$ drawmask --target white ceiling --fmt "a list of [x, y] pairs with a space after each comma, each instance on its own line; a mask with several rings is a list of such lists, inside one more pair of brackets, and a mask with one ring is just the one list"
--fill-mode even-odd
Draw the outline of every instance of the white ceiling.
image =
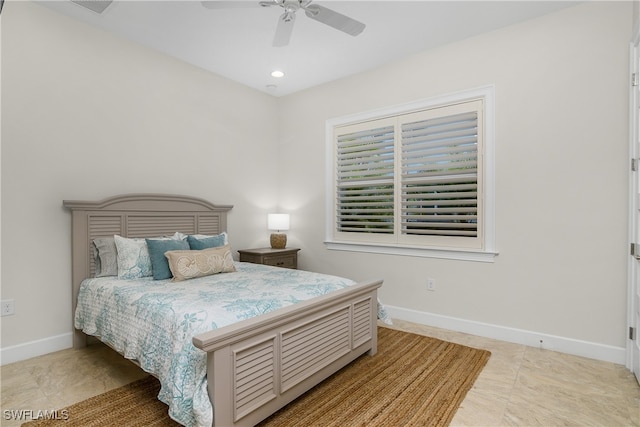
[[[277, 96], [282, 96], [346, 76], [361, 72], [418, 52], [545, 14], [576, 4], [568, 1], [361, 1], [316, 0], [317, 3], [365, 23], [367, 27], [359, 36], [353, 37], [306, 17], [301, 9], [298, 13], [290, 44], [285, 47], [271, 47], [276, 24], [283, 9], [276, 7], [256, 7], [217, 9], [207, 9], [198, 1], [141, 1], [123, 0], [115, 1], [100, 15], [68, 0], [46, 0], [39, 3], [51, 9], [85, 22], [256, 89]], [[286, 72], [285, 78], [277, 79], [269, 76], [274, 68]]]

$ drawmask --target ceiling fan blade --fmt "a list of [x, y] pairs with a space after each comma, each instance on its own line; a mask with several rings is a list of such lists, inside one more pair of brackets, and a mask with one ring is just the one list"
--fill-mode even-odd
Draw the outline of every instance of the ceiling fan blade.
[[278, 23], [273, 41], [273, 47], [282, 47], [288, 45], [290, 40], [293, 28], [295, 21], [295, 13], [286, 12], [280, 16]]
[[258, 2], [254, 0], [237, 0], [233, 1], [215, 0], [210, 0], [206, 1], [201, 1], [201, 3], [205, 8], [212, 9], [219, 9], [242, 8], [254, 8], [260, 6]]
[[315, 4], [310, 4], [306, 6], [303, 6], [306, 15], [310, 18], [330, 26], [353, 36], [357, 36], [359, 34], [365, 29], [366, 25], [360, 22], [325, 7]]
[[284, 4], [284, 0], [263, 0], [258, 2], [260, 6], [264, 7], [275, 6], [281, 6]]

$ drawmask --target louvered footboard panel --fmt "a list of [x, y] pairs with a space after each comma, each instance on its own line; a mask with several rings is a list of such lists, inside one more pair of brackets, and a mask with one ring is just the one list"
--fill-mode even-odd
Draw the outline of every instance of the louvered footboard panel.
[[260, 320], [252, 318], [194, 337], [194, 346], [209, 353], [207, 375], [216, 426], [253, 426], [364, 354], [375, 355], [377, 350], [376, 317], [377, 291], [382, 281], [362, 283], [266, 314]]
[[276, 337], [274, 336], [258, 344], [245, 349], [234, 351], [234, 360], [235, 394], [234, 398], [236, 414], [235, 419], [239, 419], [277, 396], [277, 384], [276, 379], [277, 375], [275, 363], [276, 345]]
[[354, 348], [370, 340], [372, 336], [372, 331], [371, 322], [372, 314], [371, 312], [374, 308], [373, 302], [371, 298], [367, 298], [354, 304], [353, 325], [353, 336]]
[[351, 335], [349, 325], [350, 308], [349, 306], [282, 334], [282, 384], [282, 393], [299, 383], [351, 350]]

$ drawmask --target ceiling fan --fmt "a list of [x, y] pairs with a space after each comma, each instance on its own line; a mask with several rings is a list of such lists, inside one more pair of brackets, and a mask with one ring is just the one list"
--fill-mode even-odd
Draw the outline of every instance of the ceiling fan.
[[353, 36], [358, 36], [365, 28], [365, 24], [323, 6], [312, 3], [312, 0], [264, 0], [256, 3], [245, 1], [202, 1], [203, 6], [207, 8], [214, 9], [234, 7], [247, 7], [260, 6], [264, 7], [279, 6], [285, 11], [279, 18], [273, 42], [273, 46], [280, 47], [288, 45], [292, 32], [295, 21], [297, 11], [302, 8], [305, 12], [305, 15], [310, 18]]

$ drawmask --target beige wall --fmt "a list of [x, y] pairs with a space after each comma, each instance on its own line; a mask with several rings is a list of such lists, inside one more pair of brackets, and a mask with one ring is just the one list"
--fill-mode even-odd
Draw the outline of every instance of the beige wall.
[[633, 22], [634, 34], [637, 34], [640, 27], [640, 0], [632, 0], [633, 4]]
[[[292, 214], [289, 246], [300, 245], [300, 266], [359, 279], [383, 277], [382, 300], [390, 306], [462, 320], [587, 341], [619, 349], [625, 346], [626, 317], [627, 135], [628, 46], [632, 22], [632, 3], [591, 2], [530, 21], [416, 55], [380, 68], [283, 98], [272, 98], [63, 17], [37, 5], [11, 1], [2, 13], [2, 298], [16, 300], [16, 316], [2, 318], [2, 349], [71, 332], [69, 215], [62, 207], [62, 199], [96, 199], [127, 192], [185, 193], [235, 205], [228, 227], [236, 248], [266, 244], [265, 213], [277, 205]], [[324, 248], [325, 120], [332, 118], [489, 84], [496, 85], [496, 241], [500, 254], [493, 264], [331, 251]], [[436, 279], [437, 291], [426, 292], [426, 277]]]
[[2, 299], [15, 299], [16, 315], [2, 318], [1, 344], [3, 348], [71, 332], [70, 214], [62, 208], [62, 199], [98, 200], [116, 194], [134, 192], [158, 192], [188, 194], [235, 206], [229, 218], [229, 232], [236, 247], [255, 246], [267, 238], [266, 211], [277, 205], [277, 177], [270, 172], [277, 159], [273, 149], [277, 140], [276, 100], [271, 97], [69, 19], [40, 6], [25, 2], [9, 2], [2, 11]]
[[[385, 303], [393, 306], [467, 321], [591, 342], [624, 349], [626, 326], [628, 67], [628, 53], [632, 22], [632, 3], [589, 2], [534, 20], [425, 52], [380, 68], [284, 98], [280, 102], [283, 166], [286, 171], [281, 181], [281, 206], [291, 210], [294, 239], [304, 246], [299, 259], [304, 268], [327, 271], [361, 279], [380, 277], [386, 279], [380, 295]], [[422, 258], [330, 251], [323, 246], [324, 233], [325, 167], [322, 161], [325, 151], [324, 125], [327, 119], [486, 85], [495, 84], [496, 102], [496, 238], [499, 255], [493, 264]], [[426, 291], [426, 277], [435, 278], [437, 291]]]

